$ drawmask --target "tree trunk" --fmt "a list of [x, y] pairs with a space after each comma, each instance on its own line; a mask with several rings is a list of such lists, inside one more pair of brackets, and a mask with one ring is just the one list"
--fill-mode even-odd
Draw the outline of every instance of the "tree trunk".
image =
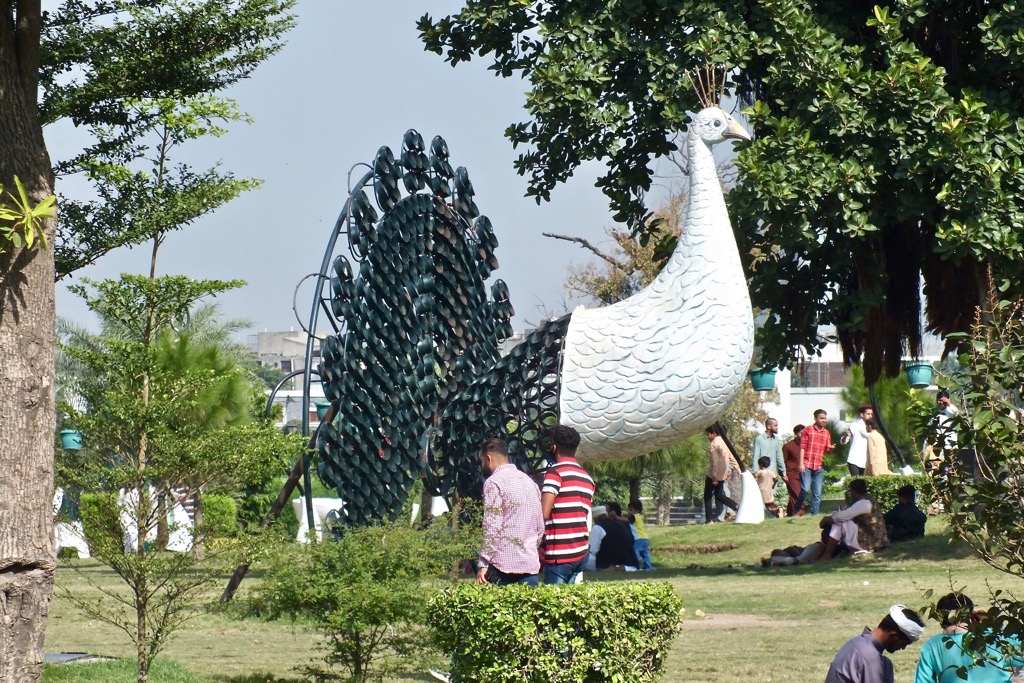
[[[0, 683], [25, 683], [41, 679], [44, 637], [56, 565], [53, 543], [53, 516], [52, 505], [54, 437], [55, 312], [54, 307], [53, 220], [44, 225], [50, 249], [9, 249], [0, 258], [0, 474]], [[25, 2], [18, 5], [17, 23], [11, 21], [11, 3], [7, 3], [0, 21], [0, 181], [6, 191], [14, 189], [13, 176], [18, 175], [35, 203], [52, 194], [53, 178], [37, 111], [39, 3]]]
[[629, 496], [630, 500], [640, 500], [641, 480], [639, 477], [633, 477], [628, 480]]
[[203, 560], [205, 552], [205, 533], [202, 529], [204, 523], [203, 496], [201, 487], [196, 487], [190, 490], [193, 498], [193, 517], [192, 521], [193, 541], [193, 551], [197, 559]]

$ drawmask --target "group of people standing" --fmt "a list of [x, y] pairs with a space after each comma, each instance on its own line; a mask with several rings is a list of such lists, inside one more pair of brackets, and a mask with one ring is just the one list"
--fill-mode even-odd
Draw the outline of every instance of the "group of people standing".
[[545, 471], [540, 485], [510, 462], [507, 445], [499, 438], [490, 439], [482, 444], [479, 456], [480, 469], [486, 478], [483, 488], [483, 542], [477, 565], [476, 582], [502, 585], [517, 584], [538, 585], [542, 574], [545, 584], [562, 584], [576, 581], [582, 572], [614, 568], [653, 569], [641, 500], [631, 500], [626, 516], [617, 502], [593, 507], [594, 480], [574, 458], [581, 439], [575, 429], [558, 424], [550, 432], [550, 464]]
[[[774, 490], [778, 481], [784, 482], [788, 493], [786, 516], [815, 515], [819, 513], [824, 479], [824, 456], [836, 448], [827, 425], [828, 416], [824, 408], [813, 412], [814, 421], [808, 426], [797, 424], [793, 429], [794, 438], [783, 445], [779, 433], [778, 420], [769, 417], [765, 422], [765, 429], [754, 438], [750, 468], [759, 486], [763, 501], [770, 512], [780, 515], [774, 499]], [[850, 474], [856, 476], [891, 474], [888, 464], [888, 453], [884, 437], [878, 432], [872, 405], [860, 406], [859, 418], [851, 423], [840, 439], [841, 443], [849, 445], [847, 464]], [[726, 482], [741, 468], [722, 438], [717, 424], [706, 429], [709, 442], [709, 463], [706, 473], [704, 497], [706, 523], [716, 523], [726, 508], [737, 509], [737, 502], [726, 492]]]
[[498, 438], [490, 439], [482, 445], [479, 456], [481, 470], [486, 478], [483, 489], [483, 542], [478, 561], [476, 583], [538, 585], [543, 562], [543, 577], [546, 584], [562, 584], [570, 582], [585, 569], [589, 554], [590, 516], [595, 487], [594, 481], [574, 458], [581, 439], [575, 429], [558, 424], [550, 432], [550, 464], [544, 474], [541, 487], [509, 461], [508, 448], [504, 441]]

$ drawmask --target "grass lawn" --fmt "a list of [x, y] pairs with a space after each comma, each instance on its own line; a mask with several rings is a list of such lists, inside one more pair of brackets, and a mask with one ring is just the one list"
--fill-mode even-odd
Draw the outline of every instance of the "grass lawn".
[[[643, 574], [601, 574], [596, 580], [667, 580], [682, 594], [687, 614], [681, 636], [675, 641], [663, 679], [664, 683], [822, 682], [836, 649], [867, 626], [875, 626], [895, 601], [915, 607], [924, 603], [923, 591], [947, 592], [951, 581], [966, 590], [980, 606], [985, 605], [989, 587], [1021, 591], [1019, 580], [988, 568], [966, 549], [948, 544], [942, 519], [930, 518], [927, 537], [879, 553], [813, 566], [761, 570], [758, 560], [773, 548], [807, 544], [817, 537], [817, 519], [770, 520], [756, 526], [727, 524], [665, 528], [651, 527], [653, 559], [659, 570]], [[289, 683], [302, 680], [294, 671], [314, 653], [314, 635], [287, 622], [265, 623], [216, 614], [195, 619], [171, 642], [160, 670], [153, 671], [152, 683]], [[58, 593], [51, 607], [46, 651], [85, 651], [118, 657], [132, 656], [125, 636], [104, 625], [86, 620]], [[78, 683], [134, 681], [131, 663], [47, 666], [45, 682]], [[912, 682], [919, 644], [893, 655], [897, 683]], [[58, 585], [73, 590], [88, 590], [83, 579], [68, 567], [58, 571]], [[114, 584], [109, 571], [83, 560], [78, 567], [105, 584]], [[424, 675], [395, 679], [404, 683], [428, 680]], [[937, 624], [929, 623], [925, 638], [938, 632]]]

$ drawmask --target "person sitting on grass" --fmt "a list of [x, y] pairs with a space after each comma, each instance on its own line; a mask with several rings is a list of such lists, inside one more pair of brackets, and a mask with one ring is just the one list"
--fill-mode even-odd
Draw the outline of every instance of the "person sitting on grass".
[[644, 570], [653, 570], [650, 553], [650, 540], [646, 533], [642, 502], [638, 499], [632, 499], [627, 506], [630, 529], [633, 536], [633, 546], [639, 569]]
[[898, 542], [924, 537], [927, 515], [915, 505], [916, 491], [915, 486], [907, 484], [900, 488], [897, 493], [899, 502], [889, 511], [884, 516], [888, 536], [891, 542]]
[[623, 516], [620, 504], [616, 502], [609, 502], [605, 504], [607, 515], [604, 519], [595, 521], [595, 528], [600, 527], [604, 529], [605, 533], [596, 556], [596, 570], [617, 569], [623, 569], [627, 571], [636, 571], [636, 558], [633, 548], [633, 539], [628, 520]]
[[894, 653], [919, 640], [924, 630], [924, 623], [916, 613], [900, 603], [890, 607], [889, 612], [875, 629], [865, 628], [862, 633], [846, 642], [833, 659], [824, 683], [894, 683], [893, 663], [881, 653], [885, 652]]
[[1007, 655], [997, 643], [1007, 646], [1014, 652], [1019, 652], [1020, 640], [1017, 635], [999, 635], [988, 629], [985, 635], [988, 642], [980, 653], [976, 641], [970, 649], [964, 642], [972, 623], [985, 623], [986, 617], [983, 612], [975, 612], [973, 603], [968, 596], [958, 592], [946, 594], [936, 603], [936, 610], [941, 619], [943, 632], [931, 638], [922, 645], [913, 683], [959, 683], [964, 680], [970, 683], [1008, 683], [1013, 680], [1011, 671], [1024, 666], [1024, 659], [1020, 654]]
[[888, 546], [889, 542], [883, 517], [878, 503], [869, 495], [867, 483], [864, 479], [854, 479], [850, 485], [850, 494], [853, 502], [846, 508], [823, 518], [819, 525], [826, 533], [820, 554], [810, 559], [810, 562], [834, 559], [851, 550], [855, 554], [874, 551]]
[[778, 479], [777, 475], [770, 469], [771, 461], [768, 456], [762, 456], [758, 461], [758, 465], [759, 469], [753, 475], [758, 485], [766, 509], [775, 517], [779, 517], [779, 508], [774, 499], [774, 488]]

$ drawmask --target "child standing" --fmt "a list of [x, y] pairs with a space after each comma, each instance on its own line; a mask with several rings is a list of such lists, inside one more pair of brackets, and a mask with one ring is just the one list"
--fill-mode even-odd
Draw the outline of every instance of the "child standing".
[[643, 506], [641, 500], [635, 499], [629, 502], [627, 509], [629, 514], [630, 528], [633, 535], [633, 547], [638, 563], [638, 569], [643, 570], [653, 570], [649, 549], [649, 539], [646, 533], [643, 514]]
[[779, 508], [774, 499], [774, 488], [778, 478], [773, 471], [770, 470], [771, 462], [770, 458], [766, 456], [762, 456], [758, 461], [759, 470], [754, 473], [754, 477], [758, 484], [762, 496], [762, 500], [765, 506], [771, 514], [778, 518], [779, 515]]

